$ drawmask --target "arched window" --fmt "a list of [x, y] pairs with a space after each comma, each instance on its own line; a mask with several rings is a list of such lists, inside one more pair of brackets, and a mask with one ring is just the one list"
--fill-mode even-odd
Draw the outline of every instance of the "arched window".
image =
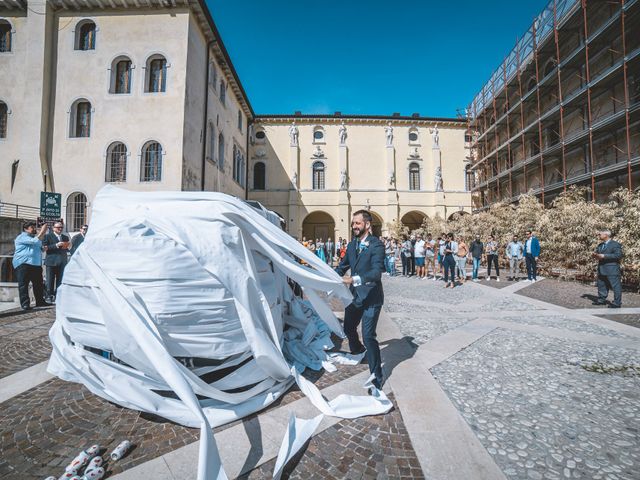
[[8, 21], [4, 20], [0, 20], [0, 53], [6, 53], [11, 52], [12, 46], [12, 25]]
[[420, 169], [418, 163], [412, 162], [409, 167], [409, 190], [420, 190]]
[[79, 192], [71, 193], [67, 199], [66, 213], [67, 227], [70, 232], [79, 231], [83, 225], [87, 224], [87, 199], [84, 193]]
[[91, 128], [91, 120], [92, 110], [91, 103], [85, 99], [80, 99], [73, 102], [70, 112], [70, 129], [69, 136], [78, 138], [90, 136]]
[[105, 180], [107, 182], [126, 182], [127, 164], [127, 147], [121, 142], [114, 142], [108, 147], [107, 152]]
[[325, 167], [324, 163], [320, 161], [314, 162], [312, 167], [313, 171], [312, 186], [313, 190], [325, 190]]
[[254, 164], [253, 175], [253, 190], [265, 190], [266, 186], [266, 181], [265, 162], [258, 162]]
[[412, 145], [418, 145], [419, 143], [419, 134], [417, 128], [411, 128], [409, 131], [408, 136], [409, 144]]
[[220, 133], [218, 137], [218, 167], [221, 169], [225, 168], [224, 167], [225, 143], [224, 138], [222, 133]]
[[213, 162], [215, 162], [215, 133], [214, 126], [212, 122], [209, 122], [208, 127], [208, 158]]
[[313, 132], [313, 143], [325, 143], [325, 133], [323, 127], [319, 126], [315, 126]]
[[83, 20], [76, 25], [75, 36], [75, 49], [84, 51], [93, 50], [95, 49], [96, 37], [96, 24], [90, 20]]
[[161, 55], [152, 55], [147, 59], [146, 66], [145, 91], [151, 93], [166, 92], [167, 60]]
[[111, 70], [111, 82], [110, 93], [117, 94], [127, 94], [131, 93], [132, 63], [130, 59], [125, 56], [117, 57], [112, 63]]
[[536, 84], [536, 80], [535, 78], [531, 78], [528, 83], [526, 91], [529, 92], [533, 90], [535, 88]]
[[0, 138], [7, 138], [8, 122], [8, 108], [6, 103], [0, 101]]
[[163, 154], [161, 145], [157, 142], [151, 141], [145, 144], [142, 149], [141, 168], [141, 176], [140, 180], [144, 182], [157, 181], [161, 181], [162, 175], [162, 158]]
[[543, 75], [543, 77], [545, 77], [551, 73], [555, 67], [555, 63], [553, 59], [550, 59], [546, 64], [544, 68]]
[[470, 191], [473, 187], [474, 183], [474, 175], [472, 170], [471, 169], [471, 165], [466, 165], [465, 168], [465, 189], [466, 191]]

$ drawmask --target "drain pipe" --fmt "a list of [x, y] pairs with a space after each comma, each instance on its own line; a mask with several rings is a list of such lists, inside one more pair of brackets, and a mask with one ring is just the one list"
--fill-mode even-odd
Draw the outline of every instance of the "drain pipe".
[[209, 55], [211, 49], [216, 40], [208, 42], [206, 50], [205, 73], [205, 93], [204, 97], [205, 101], [204, 105], [203, 124], [203, 132], [202, 136], [203, 140], [202, 145], [201, 174], [201, 190], [204, 191], [205, 189], [206, 157], [206, 153], [208, 142], [208, 110], [209, 88], [209, 82], [210, 80], [209, 75], [210, 71], [209, 62], [210, 64]]

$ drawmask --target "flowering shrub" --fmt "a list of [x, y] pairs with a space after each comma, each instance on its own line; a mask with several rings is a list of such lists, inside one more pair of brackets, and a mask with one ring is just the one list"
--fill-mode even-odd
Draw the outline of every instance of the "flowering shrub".
[[624, 256], [622, 262], [624, 282], [640, 286], [640, 190], [619, 189], [613, 192], [608, 203], [598, 204], [586, 199], [587, 188], [571, 188], [556, 198], [550, 206], [546, 207], [533, 195], [522, 195], [517, 204], [495, 204], [487, 210], [473, 214], [457, 214], [449, 222], [439, 218], [425, 219], [420, 232], [429, 231], [437, 236], [442, 232], [453, 232], [469, 240], [478, 233], [484, 241], [491, 233], [504, 249], [515, 233], [523, 242], [526, 230], [531, 229], [541, 241], [540, 268], [548, 274], [559, 269], [572, 271], [575, 276], [590, 278], [595, 276], [597, 264], [591, 256], [599, 243], [597, 232], [601, 229], [611, 229], [615, 239], [622, 244]]

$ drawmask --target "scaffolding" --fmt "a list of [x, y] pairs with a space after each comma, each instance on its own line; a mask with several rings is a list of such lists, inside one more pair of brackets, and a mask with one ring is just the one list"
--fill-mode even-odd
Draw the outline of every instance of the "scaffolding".
[[632, 189], [640, 185], [640, 0], [551, 0], [467, 108], [471, 187], [474, 209], [481, 210], [497, 202], [516, 202], [523, 193], [532, 193], [548, 204], [571, 185], [588, 185], [590, 198], [596, 201], [605, 201], [611, 191], [620, 186]]

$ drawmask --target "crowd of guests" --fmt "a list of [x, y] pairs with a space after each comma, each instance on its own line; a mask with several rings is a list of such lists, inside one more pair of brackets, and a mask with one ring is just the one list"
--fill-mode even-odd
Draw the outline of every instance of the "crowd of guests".
[[[61, 220], [53, 222], [50, 229], [47, 222], [39, 226], [33, 221], [28, 221], [23, 224], [23, 230], [14, 240], [15, 248], [12, 264], [17, 279], [20, 303], [23, 310], [30, 310], [29, 284], [31, 284], [37, 307], [54, 304], [57, 290], [61, 284], [64, 270], [69, 258], [83, 242], [88, 229], [88, 225], [83, 225], [79, 233], [71, 238], [68, 233], [64, 233], [64, 224]], [[46, 284], [43, 279], [43, 263], [45, 267], [45, 274]]]
[[[526, 239], [521, 242], [516, 234], [507, 245], [500, 245], [491, 234], [484, 240], [478, 234], [468, 243], [463, 236], [443, 233], [435, 238], [430, 232], [424, 236], [420, 234], [413, 234], [402, 238], [380, 237], [385, 247], [385, 262], [386, 274], [390, 276], [401, 275], [421, 279], [444, 280], [446, 288], [452, 288], [468, 279], [468, 264], [471, 270], [471, 280], [475, 282], [479, 281], [479, 271], [483, 262], [487, 267], [486, 278], [500, 281], [500, 256], [503, 251], [509, 266], [509, 280], [518, 281], [523, 260], [526, 266], [527, 277], [525, 281], [533, 282], [537, 281], [537, 261], [540, 254], [540, 242], [530, 229], [526, 234]], [[345, 255], [348, 241], [340, 237], [335, 243], [330, 239], [318, 238], [314, 240], [303, 237], [302, 244], [329, 265], [337, 264]]]
[[435, 238], [431, 233], [406, 236], [402, 239], [384, 238], [387, 260], [387, 274], [392, 276], [397, 274], [397, 266], [401, 264], [401, 275], [414, 277], [420, 279], [444, 280], [446, 289], [467, 281], [469, 276], [467, 268], [468, 263], [471, 268], [471, 280], [476, 282], [480, 280], [479, 275], [480, 266], [484, 263], [487, 267], [486, 279], [491, 279], [495, 272], [495, 280], [500, 282], [500, 266], [499, 262], [500, 252], [503, 250], [510, 266], [509, 280], [518, 280], [520, 273], [520, 266], [524, 258], [526, 262], [527, 272], [527, 281], [535, 282], [537, 278], [537, 260], [540, 254], [540, 242], [531, 231], [527, 231], [527, 239], [521, 243], [516, 235], [504, 248], [490, 234], [484, 241], [479, 234], [469, 241], [460, 235], [443, 233]]

